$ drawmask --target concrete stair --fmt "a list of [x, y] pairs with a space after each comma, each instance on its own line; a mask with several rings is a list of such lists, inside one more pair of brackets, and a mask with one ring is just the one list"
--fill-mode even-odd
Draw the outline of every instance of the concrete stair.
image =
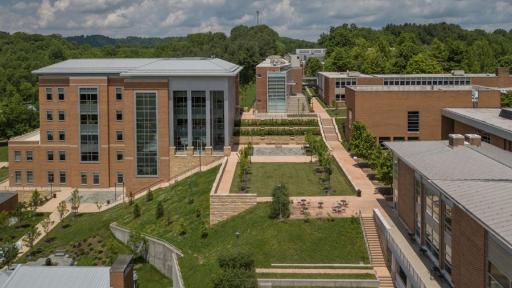
[[370, 258], [371, 263], [376, 271], [377, 277], [380, 283], [379, 287], [384, 288], [390, 288], [394, 287], [393, 281], [391, 276], [387, 268], [384, 256], [382, 250], [380, 241], [379, 236], [375, 222], [372, 216], [361, 216], [362, 224], [368, 247]]
[[330, 118], [321, 118], [320, 121], [325, 138], [328, 141], [339, 141], [338, 136], [336, 132], [336, 128], [335, 127], [332, 119]]
[[303, 95], [297, 95], [295, 96], [288, 96], [287, 101], [287, 113], [290, 114], [296, 114], [309, 113], [309, 106], [307, 100], [307, 98]]

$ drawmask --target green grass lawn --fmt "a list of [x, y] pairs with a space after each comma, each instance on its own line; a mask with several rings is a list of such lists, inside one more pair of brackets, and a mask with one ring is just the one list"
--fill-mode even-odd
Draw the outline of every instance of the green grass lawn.
[[[162, 238], [182, 250], [184, 256], [179, 260], [186, 287], [208, 287], [212, 276], [220, 270], [215, 260], [225, 249], [247, 249], [253, 253], [257, 267], [270, 267], [270, 263], [368, 263], [368, 257], [360, 224], [356, 218], [330, 219], [312, 219], [308, 222], [301, 220], [275, 221], [268, 218], [269, 204], [260, 204], [239, 215], [217, 224], [208, 230], [209, 234], [205, 240], [201, 238], [201, 229], [209, 219], [209, 193], [219, 168], [215, 168], [192, 176], [171, 187], [154, 191], [154, 201], [146, 202], [144, 197], [136, 201], [140, 207], [141, 217], [134, 219], [132, 213], [133, 207], [125, 204], [100, 213], [82, 215], [76, 218], [68, 217], [63, 223], [71, 226], [63, 229], [61, 223], [45, 237], [52, 241], [42, 241], [34, 248], [39, 251], [38, 258], [60, 248], [69, 249], [73, 243], [82, 242], [94, 235], [101, 236], [105, 244], [103, 250], [112, 254], [126, 253], [126, 247], [114, 239], [108, 228], [108, 224], [115, 221], [122, 225]], [[165, 215], [161, 219], [155, 220], [156, 205], [159, 200], [164, 204]], [[187, 233], [183, 236], [178, 235], [177, 227], [180, 222], [184, 222]], [[237, 242], [235, 234], [238, 230], [241, 236]], [[165, 287], [156, 285], [153, 287]]]
[[167, 288], [168, 287], [172, 287], [171, 279], [167, 278], [151, 265], [147, 263], [142, 264], [138, 264], [134, 267], [138, 277], [138, 284], [137, 284], [136, 288], [144, 288], [163, 287]]
[[252, 107], [255, 101], [256, 95], [256, 90], [255, 83], [251, 83], [249, 84], [243, 85], [240, 90], [240, 103], [241, 107]]
[[[315, 172], [316, 163], [252, 163], [249, 178], [249, 193], [254, 193], [260, 196], [271, 196], [273, 188], [281, 183], [286, 184], [290, 196], [325, 195], [322, 189], [320, 178]], [[331, 176], [331, 183], [333, 191], [330, 195], [355, 195], [355, 192], [341, 170], [337, 165], [333, 165], [333, 172]], [[240, 193], [240, 183], [237, 176], [239, 172], [238, 165], [235, 172], [235, 177], [230, 190], [231, 193]]]
[[0, 143], [0, 162], [7, 162], [8, 160], [8, 147], [7, 143], [3, 142], [5, 143]]
[[345, 108], [341, 108], [329, 109], [329, 108], [325, 111], [332, 117], [346, 117], [347, 115], [347, 109]]
[[0, 169], [0, 182], [1, 182], [7, 179], [9, 175], [8, 176], [9, 171], [8, 167], [3, 167], [1, 168]]
[[48, 213], [34, 213], [32, 217], [28, 216], [31, 214], [28, 212], [24, 212], [24, 216], [23, 216], [21, 221], [16, 224], [2, 228], [0, 235], [0, 247], [7, 244], [13, 243], [19, 240], [28, 230], [30, 226], [35, 225], [42, 221], [44, 217], [48, 215]]
[[311, 274], [303, 273], [305, 274], [291, 273], [258, 273], [257, 276], [258, 278], [269, 279], [376, 279], [375, 275], [367, 273], [363, 274]]

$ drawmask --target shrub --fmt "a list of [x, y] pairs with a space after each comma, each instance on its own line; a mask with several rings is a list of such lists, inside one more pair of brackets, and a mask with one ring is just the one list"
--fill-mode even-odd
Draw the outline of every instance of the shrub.
[[223, 270], [215, 275], [213, 279], [213, 288], [254, 288], [258, 287], [256, 275], [255, 271], [250, 271], [235, 269], [231, 269], [229, 270]]
[[139, 205], [136, 203], [133, 207], [133, 214], [134, 218], [136, 218], [140, 217], [141, 213]]
[[206, 239], [208, 237], [209, 233], [209, 227], [207, 223], [204, 223], [201, 228], [201, 239]]
[[163, 205], [161, 201], [158, 201], [156, 208], [156, 215], [155, 213], [156, 219], [160, 219], [164, 214], [164, 210]]
[[187, 230], [185, 221], [183, 219], [179, 219], [176, 223], [175, 231], [177, 235], [182, 236], [186, 235], [187, 234]]
[[232, 269], [236, 269], [250, 271], [255, 269], [255, 262], [251, 254], [245, 251], [231, 251], [220, 255], [217, 261], [221, 269], [226, 270]]
[[149, 202], [153, 200], [153, 193], [151, 189], [148, 189], [148, 191], [146, 195], [146, 201]]
[[304, 118], [302, 119], [259, 119], [255, 120], [251, 119], [252, 120], [245, 119], [241, 120], [240, 127], [318, 127], [318, 122], [316, 118]]
[[273, 219], [278, 219], [289, 218], [290, 215], [289, 198], [286, 185], [281, 184], [274, 187], [272, 194], [272, 202], [271, 209], [269, 217]]

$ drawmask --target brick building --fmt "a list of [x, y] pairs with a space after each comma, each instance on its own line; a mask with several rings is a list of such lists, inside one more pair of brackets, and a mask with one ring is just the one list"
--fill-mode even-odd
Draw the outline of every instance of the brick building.
[[346, 97], [345, 89], [347, 86], [362, 85], [401, 86], [469, 86], [473, 85], [498, 88], [512, 88], [512, 78], [509, 73], [509, 69], [505, 67], [498, 67], [495, 74], [489, 73], [482, 74], [466, 73], [461, 70], [455, 70], [450, 73], [436, 74], [363, 74], [355, 71], [341, 72], [318, 72], [317, 77], [319, 97], [323, 99], [325, 103], [331, 105], [333, 101], [340, 102], [344, 102]]
[[302, 88], [303, 68], [299, 66], [293, 66], [286, 60], [278, 56], [271, 56], [256, 66], [256, 94], [255, 111], [261, 113], [287, 113], [290, 96], [294, 96], [302, 92]]
[[500, 107], [500, 101], [501, 93], [499, 89], [489, 88], [478, 86], [426, 86], [374, 85], [358, 85], [346, 87], [347, 120], [345, 122], [344, 130], [345, 137], [350, 138], [352, 130], [352, 124], [356, 121], [364, 123], [373, 135], [377, 137], [380, 142], [386, 141], [421, 140], [442, 140], [442, 109], [447, 107], [456, 108], [470, 108], [474, 107], [485, 108], [495, 108]]
[[[394, 164], [393, 179], [393, 201], [399, 224], [412, 240], [412, 245], [419, 254], [424, 254], [435, 270], [439, 271], [448, 285], [456, 288], [511, 287], [512, 283], [512, 195], [512, 153], [482, 142], [480, 136], [473, 134], [464, 135], [451, 134], [448, 141], [386, 142], [386, 146], [392, 151]], [[411, 267], [398, 267], [400, 281], [403, 287], [413, 287], [406, 284], [415, 281], [405, 272]]]
[[443, 138], [447, 139], [448, 135], [453, 133], [464, 134], [476, 134], [481, 135], [482, 141], [512, 152], [512, 108], [499, 108], [491, 109], [479, 108], [475, 109], [471, 108], [446, 108], [442, 110], [443, 120]]
[[39, 78], [40, 129], [9, 140], [9, 185], [61, 186], [92, 188], [106, 188], [121, 184], [125, 186], [127, 191], [135, 193], [144, 188], [169, 179], [202, 163], [214, 161], [225, 153], [229, 154], [239, 97], [239, 74], [241, 67], [220, 59], [200, 58], [184, 58], [180, 59], [81, 59], [69, 60], [33, 71]]

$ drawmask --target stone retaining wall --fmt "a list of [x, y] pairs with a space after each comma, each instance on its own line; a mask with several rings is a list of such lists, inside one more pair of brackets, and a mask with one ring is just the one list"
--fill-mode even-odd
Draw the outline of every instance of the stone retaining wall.
[[257, 194], [214, 194], [210, 196], [210, 226], [236, 215], [248, 209], [257, 204]]
[[[166, 276], [172, 279], [173, 287], [176, 288], [185, 288], [178, 262], [179, 257], [183, 256], [182, 252], [172, 245], [164, 241], [148, 235], [143, 235], [148, 241], [148, 247], [149, 245], [148, 253], [146, 260], [151, 264], [159, 271]], [[110, 223], [110, 229], [116, 238], [125, 244], [127, 244], [130, 234], [130, 230], [127, 229], [120, 226], [115, 223]]]

